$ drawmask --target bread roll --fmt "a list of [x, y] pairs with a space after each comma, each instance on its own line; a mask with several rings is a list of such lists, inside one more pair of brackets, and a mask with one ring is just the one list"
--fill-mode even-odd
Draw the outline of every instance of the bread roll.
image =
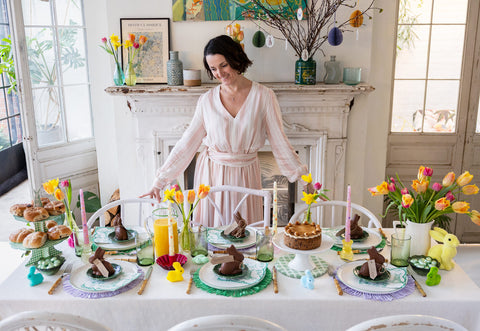
[[47, 229], [49, 229], [57, 225], [57, 223], [56, 222], [52, 220], [49, 220], [45, 222], [45, 225]]
[[25, 237], [30, 234], [34, 232], [34, 230], [30, 228], [20, 228], [22, 229], [17, 229], [17, 230], [10, 234], [9, 239], [11, 242], [18, 243], [22, 243]]
[[23, 246], [26, 248], [38, 248], [42, 247], [45, 243], [47, 239], [47, 234], [43, 232], [34, 232], [28, 235], [27, 235], [23, 241]]
[[23, 217], [28, 221], [31, 222], [40, 221], [46, 219], [50, 216], [46, 209], [42, 207], [32, 207], [25, 209]]
[[50, 215], [54, 216], [62, 214], [65, 212], [65, 206], [63, 202], [61, 201], [52, 201], [44, 205], [44, 207]]
[[21, 216], [22, 217], [26, 208], [31, 207], [33, 206], [30, 204], [16, 204], [10, 207], [10, 213], [17, 216]]
[[48, 230], [48, 239], [51, 240], [56, 240], [67, 237], [72, 233], [70, 229], [67, 226], [63, 225], [56, 225]]

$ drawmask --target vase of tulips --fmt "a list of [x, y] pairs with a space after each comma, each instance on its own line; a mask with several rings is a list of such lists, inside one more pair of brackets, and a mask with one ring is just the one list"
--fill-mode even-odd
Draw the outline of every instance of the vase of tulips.
[[105, 50], [105, 51], [113, 56], [115, 63], [115, 68], [113, 78], [114, 84], [117, 86], [123, 86], [125, 79], [121, 64], [119, 60], [119, 47], [121, 47], [118, 35], [112, 34], [108, 40], [105, 36], [102, 39], [102, 45], [99, 46]]
[[127, 65], [125, 71], [125, 85], [132, 86], [136, 85], [137, 79], [135, 69], [136, 63], [134, 63], [134, 60], [141, 48], [145, 43], [148, 39], [142, 34], [138, 39], [137, 43], [135, 34], [129, 34], [129, 39], [125, 40], [124, 46], [127, 52]]
[[303, 196], [301, 200], [305, 202], [308, 206], [307, 210], [305, 211], [304, 222], [308, 223], [312, 223], [311, 212], [311, 206], [313, 203], [317, 203], [317, 200], [321, 200], [325, 201], [330, 199], [323, 193], [329, 190], [322, 190], [322, 184], [318, 182], [312, 185], [312, 176], [310, 172], [308, 175], [301, 175], [302, 180], [306, 183], [302, 192]]

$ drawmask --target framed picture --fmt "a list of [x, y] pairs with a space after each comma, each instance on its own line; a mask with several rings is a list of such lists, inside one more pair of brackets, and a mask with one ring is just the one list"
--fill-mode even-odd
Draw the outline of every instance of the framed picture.
[[[121, 28], [121, 40], [122, 44], [129, 39], [129, 34], [134, 34], [137, 42], [139, 37], [143, 34], [147, 39], [146, 43], [142, 46], [132, 62], [134, 67], [137, 78], [137, 83], [167, 83], [167, 62], [169, 58], [170, 39], [169, 36], [169, 18], [147, 18], [143, 19], [131, 18], [120, 18]], [[128, 62], [127, 50], [122, 46], [122, 62], [124, 71]]]

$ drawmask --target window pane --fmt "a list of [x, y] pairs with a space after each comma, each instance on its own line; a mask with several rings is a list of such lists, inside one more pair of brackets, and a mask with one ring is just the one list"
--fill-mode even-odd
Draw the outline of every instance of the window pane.
[[0, 150], [10, 147], [10, 140], [8, 130], [8, 122], [5, 118], [4, 120], [0, 120]]
[[24, 18], [24, 22], [25, 26], [32, 25], [51, 25], [52, 23], [50, 7], [50, 2], [42, 0], [22, 0], [22, 6]]
[[53, 85], [57, 84], [57, 68], [55, 60], [52, 31], [51, 29], [43, 28], [25, 28], [27, 42], [30, 73], [33, 87]]
[[57, 25], [83, 25], [82, 7], [82, 2], [79, 0], [57, 0], [56, 2], [57, 18]]
[[425, 81], [423, 80], [414, 81], [410, 80], [404, 80], [398, 81], [398, 80], [394, 82], [394, 91], [391, 132], [416, 132], [421, 131], [422, 123], [422, 118], [424, 93]]
[[65, 84], [70, 84], [87, 83], [87, 76], [85, 48], [83, 29], [73, 28], [67, 29], [59, 29], [59, 36], [61, 48], [62, 60], [63, 82]]
[[22, 142], [22, 131], [20, 117], [19, 115], [18, 115], [11, 118], [10, 119], [10, 128], [11, 144], [14, 145]]
[[[8, 114], [11, 116], [17, 114], [19, 114], [19, 102], [18, 95], [14, 94], [6, 94], [6, 102], [8, 110]], [[2, 101], [1, 102], [3, 103], [3, 99]]]
[[465, 26], [451, 26], [432, 26], [431, 47], [429, 69], [429, 78], [450, 79], [460, 79], [463, 51]]
[[426, 104], [425, 103], [426, 113], [424, 124], [424, 132], [455, 132], [455, 127], [459, 87], [459, 81], [445, 81], [440, 80], [436, 81], [428, 81], [427, 85]]
[[6, 90], [2, 89], [0, 91], [0, 119], [5, 119], [7, 116], [7, 109], [5, 99], [5, 91]]
[[6, 0], [0, 0], [0, 23], [8, 23], [7, 7]]
[[448, 0], [435, 0], [434, 4], [433, 13], [433, 23], [466, 23], [466, 16], [468, 4], [468, 0], [454, 0], [456, 1]]
[[91, 137], [92, 133], [90, 105], [90, 99], [89, 90], [87, 85], [81, 85], [83, 86], [66, 87], [64, 89], [66, 105], [68, 136], [68, 140], [71, 141]]
[[430, 23], [432, 3], [432, 0], [400, 0], [399, 11], [399, 19], [398, 23], [400, 24], [404, 23], [408, 24], [417, 23]]
[[[0, 27], [0, 40], [4, 39], [5, 38], [9, 38], [10, 32], [9, 26], [1, 24]], [[4, 44], [6, 43], [2, 41], [1, 43]]]
[[428, 47], [429, 26], [420, 26], [416, 25], [412, 26], [408, 25], [403, 25], [398, 27], [397, 46], [397, 51], [395, 73], [395, 78], [420, 78], [424, 79], [426, 75]]
[[34, 89], [33, 92], [35, 116], [37, 131], [39, 146], [63, 141], [63, 123], [61, 114], [59, 89], [56, 87], [46, 88]]

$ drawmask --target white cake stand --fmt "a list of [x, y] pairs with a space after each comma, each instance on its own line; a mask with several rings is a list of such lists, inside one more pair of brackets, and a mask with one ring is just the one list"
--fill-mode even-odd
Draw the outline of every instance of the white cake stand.
[[295, 257], [288, 263], [288, 267], [294, 270], [300, 271], [311, 270], [315, 268], [315, 266], [310, 259], [310, 255], [311, 255], [323, 252], [329, 249], [333, 246], [334, 242], [332, 238], [322, 233], [322, 239], [321, 246], [315, 249], [311, 250], [301, 250], [293, 249], [285, 245], [283, 238], [284, 235], [283, 232], [275, 235], [272, 240], [275, 246], [282, 250], [287, 252], [294, 253]]

